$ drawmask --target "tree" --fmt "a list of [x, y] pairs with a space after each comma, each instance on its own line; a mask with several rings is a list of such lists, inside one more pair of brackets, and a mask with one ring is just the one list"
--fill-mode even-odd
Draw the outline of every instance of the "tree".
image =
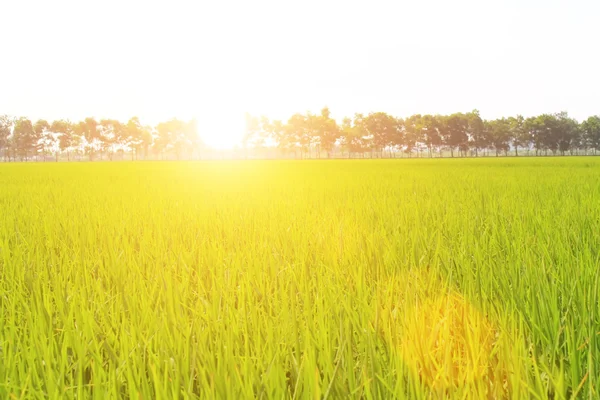
[[340, 135], [339, 129], [336, 122], [330, 115], [330, 110], [325, 106], [321, 111], [320, 115], [314, 118], [316, 136], [318, 137], [318, 141], [319, 149], [324, 149], [327, 153], [327, 157], [330, 158], [334, 147]]
[[132, 161], [136, 159], [139, 153], [139, 148], [142, 142], [142, 126], [140, 122], [138, 117], [133, 117], [124, 125], [124, 142], [126, 147], [130, 150], [131, 154], [131, 159]]
[[530, 127], [533, 128], [534, 143], [537, 150], [543, 150], [547, 153], [549, 149], [554, 155], [559, 150], [560, 130], [558, 127], [558, 122], [555, 115], [547, 114], [542, 114], [534, 119], [530, 124]]
[[251, 148], [252, 146], [256, 155], [256, 153], [261, 156], [267, 141], [267, 137], [269, 136], [270, 124], [269, 120], [266, 116], [262, 116], [258, 118], [259, 123], [258, 126], [258, 130], [256, 134], [252, 139], [251, 144]]
[[518, 156], [518, 152], [519, 148], [529, 148], [532, 140], [530, 131], [528, 130], [525, 118], [521, 115], [517, 115], [516, 117], [512, 117], [508, 118], [508, 121], [510, 133], [510, 137], [513, 147], [515, 151], [515, 156]]
[[14, 125], [15, 119], [6, 115], [0, 115], [0, 152], [6, 161], [10, 159], [10, 148], [12, 133]]
[[14, 137], [15, 153], [22, 161], [27, 160], [31, 154], [35, 153], [37, 146], [37, 137], [32, 122], [26, 118], [18, 118], [15, 123], [13, 133]]
[[[403, 118], [395, 118], [395, 128], [392, 135], [391, 135], [389, 144], [390, 148], [392, 148], [396, 151], [402, 147], [405, 142], [405, 124]], [[394, 155], [395, 158], [395, 152]]]
[[488, 137], [486, 134], [484, 122], [481, 118], [478, 110], [474, 110], [466, 115], [467, 121], [467, 130], [468, 142], [471, 148], [475, 150], [475, 157], [477, 157], [480, 149], [484, 149], [489, 146], [489, 142]]
[[555, 134], [557, 138], [558, 145], [558, 149], [563, 156], [567, 152], [571, 152], [581, 147], [581, 137], [579, 125], [577, 121], [569, 117], [567, 112], [561, 112], [554, 115], [556, 119], [555, 129], [557, 130]]
[[502, 152], [507, 152], [510, 146], [510, 129], [509, 122], [506, 118], [502, 118], [490, 121], [486, 121], [486, 131], [489, 136], [489, 140], [491, 145], [495, 151], [496, 157]]
[[[74, 125], [74, 130], [77, 135], [82, 138], [83, 143], [82, 143], [84, 152], [89, 156], [89, 160], [93, 161], [96, 152], [101, 151], [102, 145], [98, 128], [98, 123], [93, 117], [89, 117], [82, 121]], [[103, 155], [100, 155], [101, 160]]]
[[172, 144], [174, 140], [172, 136], [174, 135], [171, 126], [171, 122], [160, 122], [156, 127], [157, 138], [154, 141], [154, 149], [157, 154], [163, 154], [172, 148]]
[[419, 141], [425, 144], [428, 150], [429, 157], [432, 157], [432, 149], [434, 148], [438, 149], [442, 144], [442, 139], [439, 128], [441, 118], [431, 115], [424, 115], [417, 119], [416, 120], [416, 124], [418, 135]]
[[352, 135], [352, 121], [349, 117], [344, 117], [341, 124], [340, 129], [340, 138], [339, 138], [341, 150], [343, 156], [344, 151], [348, 151], [349, 158], [351, 158], [351, 151], [350, 147], [351, 147], [349, 142]]
[[592, 148], [595, 155], [600, 146], [600, 116], [595, 115], [590, 117], [581, 124], [581, 129], [585, 146]]
[[352, 155], [360, 154], [363, 155], [367, 147], [364, 137], [365, 137], [365, 130], [363, 126], [363, 118], [362, 114], [355, 114], [354, 121], [349, 118], [344, 118], [342, 122], [340, 133], [341, 133], [340, 142], [342, 148], [348, 151], [349, 158], [352, 158]]
[[290, 117], [285, 127], [286, 134], [288, 143], [290, 143], [296, 158], [296, 149], [299, 149], [300, 153], [300, 158], [303, 158], [305, 153], [309, 152], [311, 141], [311, 137], [307, 117], [304, 115], [297, 113]]
[[443, 134], [444, 144], [451, 150], [451, 157], [454, 157], [454, 149], [457, 149], [461, 152], [466, 152], [468, 149], [468, 143], [469, 139], [467, 134], [468, 126], [468, 119], [463, 113], [455, 113], [444, 119], [444, 126], [442, 130]]
[[355, 113], [353, 121], [354, 133], [355, 136], [354, 139], [357, 148], [360, 149], [361, 155], [364, 159], [364, 153], [369, 149], [372, 158], [373, 140], [373, 135], [368, 132], [367, 125], [366, 117], [361, 113]]
[[270, 144], [275, 144], [280, 151], [284, 154], [290, 150], [290, 144], [287, 139], [285, 126], [281, 120], [274, 120], [269, 123], [267, 128], [266, 137]]
[[46, 161], [46, 156], [54, 153], [58, 151], [58, 138], [56, 134], [50, 130], [50, 124], [45, 120], [37, 120], [34, 126], [34, 129], [37, 141], [36, 150], [36, 154], [41, 152], [44, 158], [44, 161]]
[[[420, 113], [412, 116], [404, 120], [404, 151], [410, 156], [414, 148], [419, 148], [419, 143], [423, 140], [422, 136], [421, 117]], [[438, 130], [443, 140], [444, 135], [441, 130], [444, 128], [444, 124], [438, 122]], [[437, 120], [440, 122], [440, 119]]]
[[[58, 147], [61, 152], [66, 152], [67, 156], [67, 161], [70, 161], [70, 154], [72, 149], [77, 143], [77, 137], [75, 134], [74, 128], [72, 123], [66, 120], [56, 120], [51, 124], [50, 130], [54, 132], [58, 135]], [[56, 161], [58, 161], [58, 151], [56, 154]]]
[[125, 145], [127, 134], [127, 132], [124, 125], [117, 120], [111, 119], [102, 119], [97, 127], [98, 136], [100, 144], [101, 153], [100, 157], [102, 160], [102, 154], [107, 153], [110, 161], [112, 161], [115, 153], [119, 150], [122, 150]]
[[178, 119], [172, 119], [172, 120], [158, 124], [156, 128], [158, 136], [155, 142], [155, 145], [159, 153], [163, 153], [172, 150], [179, 161], [184, 152], [191, 152], [194, 148], [194, 144], [198, 141], [195, 121], [185, 122]]
[[378, 112], [374, 113], [371, 113], [361, 121], [366, 132], [366, 136], [369, 140], [371, 145], [371, 149], [379, 153], [381, 157], [385, 149], [390, 147], [397, 141], [397, 137], [400, 133], [397, 119], [384, 112]]
[[[498, 156], [514, 149], [514, 156], [520, 156], [522, 149], [535, 149], [535, 154], [578, 154], [582, 149], [586, 155], [591, 147], [595, 155], [600, 146], [600, 116], [592, 116], [580, 124], [565, 112], [538, 115], [527, 119], [520, 115], [488, 121], [482, 119], [478, 110], [448, 115], [414, 115], [402, 120], [384, 112], [373, 112], [366, 115], [357, 113], [351, 118], [344, 118], [340, 126], [331, 115], [329, 108], [325, 107], [316, 115], [309, 112], [294, 114], [285, 122], [246, 114], [246, 132], [242, 140], [247, 158], [250, 148], [257, 154], [276, 146], [284, 157], [294, 151], [294, 157], [321, 157], [324, 151], [328, 158], [334, 157], [336, 149], [341, 149], [342, 155], [347, 151], [350, 158], [370, 152], [371, 157], [395, 156], [399, 150], [403, 153], [421, 155], [426, 150], [430, 158], [448, 148], [453, 158], [456, 150], [460, 156], [487, 154], [492, 148]], [[142, 152], [147, 156], [150, 146], [157, 156], [198, 158], [203, 145], [198, 134], [198, 125], [195, 119], [187, 122], [175, 119], [159, 123], [155, 128], [142, 125], [137, 117], [133, 117], [125, 124], [113, 119], [97, 120], [91, 117], [74, 124], [64, 120], [57, 120], [50, 124], [44, 120], [33, 122], [26, 118], [16, 119], [5, 115], [0, 117], [0, 156], [9, 161], [17, 159], [25, 160], [54, 154], [57, 162], [61, 153], [66, 153], [69, 162], [73, 151], [84, 150], [91, 162], [99, 152], [102, 159], [105, 152], [111, 161], [116, 154], [131, 152], [131, 160], [139, 159]], [[273, 151], [262, 152], [268, 155]]]
[[532, 143], [535, 151], [536, 156], [542, 151], [544, 146], [543, 141], [545, 134], [545, 128], [539, 116], [537, 117], [530, 117], [526, 119], [524, 125], [527, 132], [531, 138]]
[[123, 128], [123, 146], [131, 151], [131, 160], [138, 159], [142, 149], [144, 153], [144, 158], [148, 158], [148, 152], [149, 148], [152, 144], [153, 137], [152, 134], [152, 128], [141, 124], [138, 117], [132, 117]]

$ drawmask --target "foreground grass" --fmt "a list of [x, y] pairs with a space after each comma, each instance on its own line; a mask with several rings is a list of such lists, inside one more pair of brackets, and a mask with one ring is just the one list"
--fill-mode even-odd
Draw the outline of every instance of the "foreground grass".
[[0, 165], [0, 398], [322, 398], [598, 398], [600, 389], [600, 283], [600, 161], [594, 158], [554, 159], [160, 163]]

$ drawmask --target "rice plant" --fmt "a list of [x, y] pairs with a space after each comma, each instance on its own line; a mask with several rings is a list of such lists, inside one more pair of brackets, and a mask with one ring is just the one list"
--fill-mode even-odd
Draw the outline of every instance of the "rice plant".
[[11, 164], [0, 168], [0, 398], [150, 399], [155, 398], [360, 398], [532, 398], [543, 399], [598, 398], [600, 394], [600, 162], [594, 158], [526, 158], [520, 159], [274, 161], [228, 162]]

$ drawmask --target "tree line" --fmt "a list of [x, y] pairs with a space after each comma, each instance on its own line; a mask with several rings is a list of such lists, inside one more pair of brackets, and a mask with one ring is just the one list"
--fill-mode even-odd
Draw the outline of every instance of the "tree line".
[[125, 123], [111, 119], [96, 120], [90, 117], [78, 122], [61, 119], [50, 123], [45, 120], [32, 121], [27, 118], [17, 118], [4, 115], [0, 117], [0, 152], [5, 161], [23, 161], [53, 158], [57, 161], [61, 158], [69, 161], [74, 158], [88, 157], [90, 161], [106, 159], [112, 160], [117, 156], [123, 157], [128, 156], [133, 160], [166, 153], [173, 153], [177, 158], [191, 157], [194, 150], [200, 146], [195, 120], [187, 122], [176, 119], [160, 123], [154, 127], [147, 126], [140, 123], [139, 118], [134, 117]]
[[[405, 118], [398, 118], [384, 112], [364, 114], [357, 113], [338, 122], [326, 107], [318, 113], [295, 113], [286, 122], [245, 114], [245, 133], [239, 146], [227, 153], [234, 158], [322, 158], [447, 157], [527, 155], [595, 155], [600, 148], [600, 116], [593, 116], [580, 123], [565, 112], [526, 118], [519, 116], [489, 120], [482, 119], [478, 111], [445, 115], [415, 115]], [[44, 120], [33, 120], [0, 115], [0, 156], [4, 161], [63, 160], [165, 159], [198, 159], [214, 157], [215, 152], [203, 144], [198, 133], [199, 126], [196, 120], [186, 121], [174, 119], [153, 126], [143, 125], [136, 116], [126, 122], [110, 119], [97, 120], [91, 117], [77, 122], [62, 119], [51, 122]]]

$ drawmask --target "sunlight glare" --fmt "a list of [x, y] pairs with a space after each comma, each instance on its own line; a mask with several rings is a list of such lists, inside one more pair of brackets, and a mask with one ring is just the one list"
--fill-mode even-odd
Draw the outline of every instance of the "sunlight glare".
[[224, 150], [229, 150], [241, 145], [245, 129], [244, 116], [243, 112], [233, 112], [229, 109], [214, 109], [210, 114], [206, 113], [197, 117], [198, 123], [198, 133], [203, 142], [208, 146], [215, 149]]

